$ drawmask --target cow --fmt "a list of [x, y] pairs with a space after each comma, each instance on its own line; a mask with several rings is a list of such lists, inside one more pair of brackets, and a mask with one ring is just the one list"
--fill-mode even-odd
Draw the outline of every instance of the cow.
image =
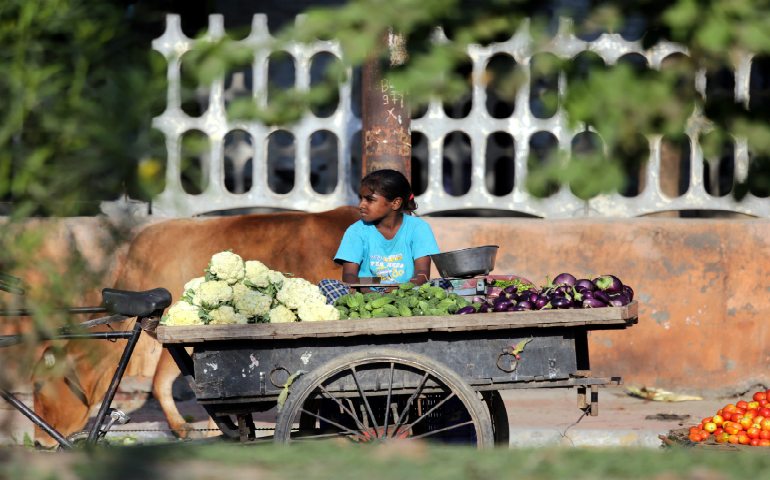
[[[246, 260], [259, 260], [274, 270], [291, 273], [315, 284], [325, 278], [341, 278], [341, 267], [332, 261], [346, 228], [361, 218], [355, 207], [344, 207], [321, 213], [284, 212], [203, 219], [175, 219], [151, 226], [142, 231], [131, 244], [123, 267], [114, 286], [118, 289], [140, 291], [161, 287], [168, 289], [176, 300], [181, 297], [184, 284], [193, 278], [202, 276], [213, 254], [230, 249]], [[122, 339], [114, 343], [89, 340], [71, 340], [63, 349], [64, 375], [54, 375], [42, 359], [36, 367], [32, 377], [34, 410], [65, 435], [84, 428], [94, 405], [98, 404], [105, 394], [126, 342]], [[172, 383], [181, 374], [167, 350], [159, 348], [152, 338], [142, 334], [125, 375], [153, 375], [153, 394], [161, 405], [171, 429], [190, 429], [178, 411], [172, 396]], [[53, 447], [57, 442], [36, 427], [35, 438], [42, 446]], [[134, 318], [113, 326], [115, 330], [133, 328]], [[110, 330], [107, 325], [93, 330]], [[179, 436], [186, 437], [184, 430]]]

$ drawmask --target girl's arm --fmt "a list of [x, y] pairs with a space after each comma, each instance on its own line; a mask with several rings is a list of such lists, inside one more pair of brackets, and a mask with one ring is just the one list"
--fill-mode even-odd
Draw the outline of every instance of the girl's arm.
[[[352, 284], [359, 283], [359, 279], [358, 275], [359, 269], [359, 264], [354, 263], [350, 262], [343, 262], [343, 267], [342, 282]], [[358, 290], [362, 293], [368, 293], [374, 291], [369, 288], [363, 287]]]
[[418, 286], [430, 281], [431, 260], [430, 256], [425, 256], [415, 259], [414, 263], [414, 267], [415, 271], [414, 276], [410, 281], [412, 283]]

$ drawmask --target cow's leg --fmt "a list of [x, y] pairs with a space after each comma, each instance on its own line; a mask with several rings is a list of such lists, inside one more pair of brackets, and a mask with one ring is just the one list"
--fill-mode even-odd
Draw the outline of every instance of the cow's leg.
[[[181, 438], [187, 438], [188, 433], [186, 430], [194, 428], [186, 422], [179, 412], [174, 401], [172, 391], [172, 385], [175, 380], [181, 373], [179, 369], [167, 349], [163, 349], [155, 373], [153, 380], [153, 395], [159, 402], [169, 425], [170, 429], [182, 429], [182, 431], [176, 431], [172, 433]], [[191, 349], [187, 352], [191, 354]]]

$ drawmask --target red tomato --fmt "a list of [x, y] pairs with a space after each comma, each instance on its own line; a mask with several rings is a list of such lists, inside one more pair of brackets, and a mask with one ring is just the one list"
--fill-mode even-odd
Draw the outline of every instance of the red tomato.
[[747, 417], [745, 417], [740, 420], [740, 423], [744, 430], [748, 430], [752, 426], [753, 422], [751, 418]]
[[740, 414], [734, 413], [731, 417], [731, 422], [736, 423], [740, 423], [740, 421], [744, 418], [744, 414]]
[[760, 433], [760, 439], [770, 439], [770, 431], [766, 430], [762, 430]]
[[770, 446], [770, 440], [766, 439], [760, 439], [758, 445], [758, 446], [763, 447], [765, 447]]
[[700, 432], [699, 433], [699, 434], [702, 440], [705, 440], [709, 438], [710, 434], [710, 432], [704, 430]]
[[744, 401], [739, 401], [735, 404], [737, 408], [741, 408], [746, 409], [748, 408], [748, 402]]
[[728, 434], [724, 432], [715, 435], [715, 439], [717, 443], [727, 443], [729, 438]]
[[717, 426], [715, 423], [711, 422], [704, 424], [704, 430], [710, 433], [716, 432]]
[[714, 417], [706, 417], [708, 418], [704, 418], [701, 423], [704, 424], [712, 422], [712, 418]]
[[718, 435], [724, 432], [725, 430], [722, 428], [717, 428], [714, 433], [714, 435]]
[[752, 420], [755, 422], [753, 423], [761, 423], [764, 419], [766, 417], [759, 415], [755, 416]]
[[759, 435], [761, 431], [760, 429], [753, 427], [749, 429], [748, 428], [747, 435], [750, 438], [754, 439], [759, 438]]
[[736, 435], [738, 431], [738, 428], [734, 425], [737, 425], [732, 423], [730, 425], [725, 427], [725, 432], [729, 434], [730, 435]]
[[740, 436], [739, 437], [739, 443], [743, 445], [747, 445], [749, 444], [751, 440], [748, 436], [744, 435]]
[[756, 415], [757, 417], [757, 411], [753, 410], [748, 410], [744, 416], [744, 418], [749, 418], [753, 419]]
[[761, 400], [765, 400], [767, 397], [766, 392], [758, 392], [753, 394], [753, 400], [758, 402]]
[[699, 426], [692, 426], [694, 427], [690, 427], [689, 432], [690, 434], [699, 432], [700, 430]]
[[728, 404], [722, 409], [724, 413], [732, 413], [735, 411], [736, 407], [736, 406], [732, 404]]
[[748, 409], [757, 409], [759, 408], [759, 404], [757, 401], [753, 401], [748, 403]]
[[712, 422], [716, 424], [718, 428], [720, 426], [724, 423], [724, 420], [722, 416], [720, 415], [714, 415], [716, 416], [712, 417]]
[[761, 400], [759, 401], [760, 407], [766, 407], [767, 404], [770, 403], [770, 401], [766, 399], [765, 400]]
[[689, 435], [689, 439], [694, 442], [700, 443], [702, 440], [699, 434], [695, 433]]
[[726, 413], [726, 412], [721, 415], [723, 417], [724, 421], [730, 421], [732, 417], [732, 414], [730, 413]]
[[733, 411], [733, 415], [738, 414], [743, 415], [746, 413], [746, 409], [744, 408], [736, 408], [734, 412]]
[[763, 430], [767, 430], [770, 431], [770, 418], [763, 420], [761, 424]]
[[723, 409], [719, 409], [721, 410], [718, 410], [717, 415], [722, 416], [724, 412], [723, 413]]
[[759, 414], [764, 417], [770, 417], [770, 408], [764, 407], [759, 409]]
[[737, 444], [739, 443], [739, 439], [738, 435], [736, 435], [732, 434], [734, 435], [729, 435], [728, 440], [729, 443], [733, 444]]
[[754, 438], [750, 440], [749, 444], [752, 446], [758, 446], [759, 444], [760, 439], [758, 438]]

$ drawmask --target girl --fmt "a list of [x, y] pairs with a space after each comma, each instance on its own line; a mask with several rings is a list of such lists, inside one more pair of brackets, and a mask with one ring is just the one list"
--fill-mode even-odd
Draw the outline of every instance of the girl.
[[[389, 169], [372, 172], [362, 180], [358, 197], [360, 201], [358, 206], [362, 219], [347, 229], [334, 260], [343, 266], [343, 283], [359, 283], [359, 277], [379, 277], [382, 284], [411, 282], [418, 286], [430, 280], [431, 260], [430, 255], [440, 253], [431, 228], [425, 221], [411, 215], [417, 208], [408, 180], [399, 172]], [[319, 288], [327, 297], [328, 303], [332, 303], [341, 296], [349, 292], [348, 288], [339, 281], [326, 279], [319, 282]], [[374, 289], [360, 289], [364, 293]]]

